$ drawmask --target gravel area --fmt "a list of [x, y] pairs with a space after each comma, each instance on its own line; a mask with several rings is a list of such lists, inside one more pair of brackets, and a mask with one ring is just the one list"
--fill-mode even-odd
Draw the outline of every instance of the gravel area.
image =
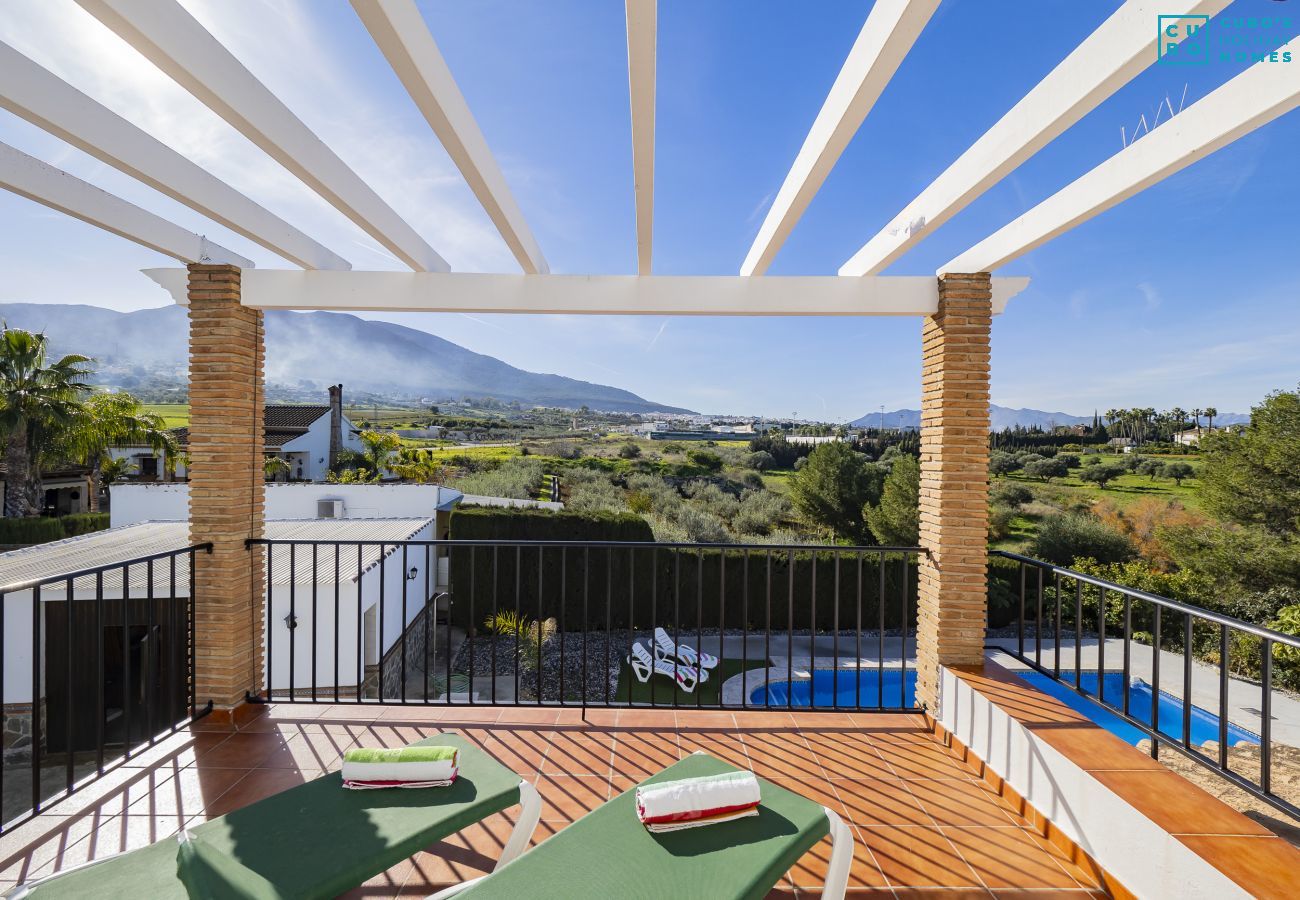
[[[541, 650], [541, 688], [543, 701], [582, 700], [584, 645], [586, 657], [586, 698], [593, 702], [604, 701], [607, 689], [612, 700], [615, 696], [618, 674], [631, 642], [652, 643], [652, 632], [616, 630], [607, 633], [603, 631], [557, 633]], [[516, 645], [513, 637], [479, 634], [464, 640], [452, 663], [453, 672], [473, 675], [475, 679], [492, 675], [494, 654], [496, 677], [513, 675], [516, 671]], [[519, 698], [527, 700], [538, 700], [535, 656], [523, 664], [519, 686]], [[683, 630], [681, 641], [694, 645], [699, 637], [743, 637], [748, 633], [740, 629], [720, 629]], [[793, 632], [793, 637], [810, 637], [811, 631], [804, 629]], [[901, 629], [886, 630], [886, 636], [899, 637]], [[817, 632], [818, 637], [828, 637], [832, 632]], [[852, 638], [852, 632], [841, 632], [841, 637]]]

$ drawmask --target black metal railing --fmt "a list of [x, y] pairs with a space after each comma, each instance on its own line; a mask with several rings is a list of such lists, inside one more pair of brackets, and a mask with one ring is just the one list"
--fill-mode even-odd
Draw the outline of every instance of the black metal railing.
[[[989, 643], [1109, 711], [1150, 740], [1150, 755], [1157, 759], [1162, 747], [1170, 748], [1223, 776], [1238, 787], [1292, 817], [1300, 818], [1300, 807], [1273, 792], [1273, 705], [1276, 667], [1283, 666], [1288, 677], [1300, 682], [1300, 639], [1281, 632], [1014, 553], [995, 551], [995, 555], [1018, 563], [1010, 592], [1016, 605], [1014, 647], [1004, 640]], [[1258, 734], [1231, 721], [1232, 694], [1258, 691], [1258, 707], [1246, 711], [1259, 717]], [[1196, 681], [1205, 695], [1207, 674], [1214, 679], [1215, 714], [1195, 705]], [[1238, 756], [1250, 756], [1252, 742], [1258, 741], [1259, 757], [1252, 773]], [[1161, 670], [1169, 664], [1177, 668], [1175, 691]], [[1087, 650], [1095, 650], [1095, 662], [1083, 664]], [[1196, 739], [1210, 728], [1212, 741]], [[1149, 681], [1134, 676], [1135, 665]]]
[[[247, 544], [263, 553], [267, 581], [264, 701], [457, 705], [639, 706], [899, 710], [912, 708], [915, 673], [908, 660], [915, 629], [916, 548], [554, 541], [306, 541], [256, 539]], [[679, 655], [656, 652], [655, 628], [666, 631], [669, 643], [703, 651], [721, 660], [692, 690], [685, 689], [700, 674]], [[634, 668], [637, 644], [665, 662]], [[737, 680], [724, 692], [723, 683], [753, 669], [766, 670]]]
[[197, 710], [194, 681], [194, 555], [211, 551], [211, 544], [201, 544], [105, 565], [4, 585], [0, 590], [0, 689], [3, 700], [3, 761], [0, 765], [1, 832], [43, 811], [206, 712]]

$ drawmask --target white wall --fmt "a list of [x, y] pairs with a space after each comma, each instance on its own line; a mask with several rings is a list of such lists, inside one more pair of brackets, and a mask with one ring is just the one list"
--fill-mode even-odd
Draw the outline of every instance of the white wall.
[[1158, 900], [1225, 900], [1248, 895], [1230, 879], [1047, 742], [948, 669], [941, 669], [940, 723], [1032, 805], [1136, 896]]
[[[309, 426], [307, 433], [284, 444], [278, 452], [283, 455], [302, 453], [303, 465], [301, 476], [296, 470], [295, 465], [294, 477], [301, 477], [318, 482], [324, 482], [328, 473], [328, 461], [330, 430], [330, 417], [327, 412]], [[342, 448], [357, 451], [364, 449], [362, 443], [354, 433], [354, 427], [345, 415], [342, 420]]]
[[[334, 556], [328, 547], [318, 548], [314, 581], [309, 548], [299, 548], [295, 554], [296, 583], [292, 590], [287, 584], [273, 586], [271, 608], [266, 624], [268, 667], [275, 690], [289, 690], [290, 646], [293, 650], [294, 690], [301, 691], [311, 687], [313, 625], [315, 621], [316, 663], [316, 685], [319, 693], [329, 693], [335, 684], [334, 651], [335, 629]], [[376, 660], [393, 645], [423, 607], [426, 587], [431, 594], [435, 586], [435, 572], [428, 570], [432, 547], [411, 547], [404, 556], [400, 547], [382, 562], [361, 575], [361, 618], [374, 611], [377, 622], [381, 591], [383, 596], [383, 647], [376, 645], [373, 632], [363, 648], [363, 663]], [[355, 548], [344, 548], [339, 560], [338, 643], [338, 684], [353, 690], [357, 684], [358, 618]], [[276, 546], [272, 562], [273, 574], [287, 571], [289, 552], [287, 546]], [[432, 524], [415, 534], [410, 540], [432, 540]], [[285, 620], [292, 609], [297, 625], [291, 632]], [[410, 569], [416, 569], [415, 579], [408, 578]], [[414, 671], [413, 661], [408, 661], [408, 671]]]
[[[402, 484], [369, 484], [347, 485], [313, 484], [267, 484], [265, 514], [267, 520], [317, 518], [317, 500], [344, 499], [344, 518], [433, 518], [438, 507], [460, 496], [459, 492], [436, 485]], [[189, 517], [189, 485], [185, 483], [124, 483], [111, 486], [110, 525], [116, 527], [148, 521], [186, 521]]]

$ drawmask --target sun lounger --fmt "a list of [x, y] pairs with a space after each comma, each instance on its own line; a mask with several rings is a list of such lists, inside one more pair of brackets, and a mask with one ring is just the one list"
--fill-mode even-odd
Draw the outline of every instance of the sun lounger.
[[698, 667], [704, 675], [703, 680], [707, 680], [707, 671], [719, 665], [719, 659], [711, 654], [699, 652], [694, 648], [685, 644], [679, 644], [661, 627], [655, 628], [656, 655], [669, 660], [675, 659], [685, 664]]
[[[183, 848], [174, 836], [144, 848], [109, 857], [14, 889], [7, 897], [44, 898], [125, 897], [158, 899], [191, 897], [185, 882], [223, 885], [212, 896], [303, 898], [332, 898], [361, 884], [440, 840], [503, 810], [521, 804], [519, 819], [496, 864], [501, 867], [526, 849], [542, 808], [535, 788], [460, 737], [438, 734], [418, 743], [456, 746], [460, 752], [460, 775], [450, 787], [414, 790], [345, 791], [339, 773], [331, 773], [190, 829], [191, 846]], [[178, 850], [185, 850], [187, 863], [178, 867]]]
[[[852, 833], [835, 812], [799, 795], [760, 779], [762, 799], [758, 816], [682, 831], [652, 834], [637, 819], [634, 788], [614, 798], [494, 873], [435, 894], [430, 900], [490, 900], [494, 898], [554, 897], [575, 898], [657, 898], [727, 900], [760, 900], [801, 857], [829, 833], [833, 842], [822, 898], [843, 898], [853, 855]], [[733, 766], [699, 752], [647, 779], [648, 783], [737, 771]]]
[[637, 642], [632, 644], [632, 655], [627, 659], [634, 674], [640, 682], [645, 683], [655, 674], [662, 675], [674, 680], [683, 691], [692, 694], [701, 678], [694, 667], [681, 663], [663, 659], [652, 655], [641, 643]]

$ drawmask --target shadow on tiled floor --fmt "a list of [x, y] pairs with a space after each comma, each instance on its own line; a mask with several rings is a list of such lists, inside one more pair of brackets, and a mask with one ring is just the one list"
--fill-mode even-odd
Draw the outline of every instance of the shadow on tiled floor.
[[[902, 896], [913, 890], [942, 888], [945, 900], [968, 896], [1006, 896], [1024, 890], [1079, 896], [1100, 892], [1094, 880], [1048, 843], [932, 735], [919, 715], [631, 710], [592, 710], [584, 722], [577, 710], [526, 709], [459, 709], [278, 705], [238, 728], [201, 724], [162, 743], [65, 802], [0, 838], [0, 887], [167, 837], [186, 826], [219, 816], [338, 767], [342, 752], [350, 746], [398, 746], [445, 730], [459, 733], [538, 786], [544, 805], [537, 843], [623, 790], [686, 755], [701, 749], [830, 807], [851, 823], [857, 847], [849, 890], [856, 896]], [[434, 846], [371, 880], [349, 896], [366, 898], [418, 897], [489, 870], [510, 830], [511, 817], [500, 814]], [[773, 896], [817, 896], [830, 858], [828, 840], [806, 855], [784, 878]]]

